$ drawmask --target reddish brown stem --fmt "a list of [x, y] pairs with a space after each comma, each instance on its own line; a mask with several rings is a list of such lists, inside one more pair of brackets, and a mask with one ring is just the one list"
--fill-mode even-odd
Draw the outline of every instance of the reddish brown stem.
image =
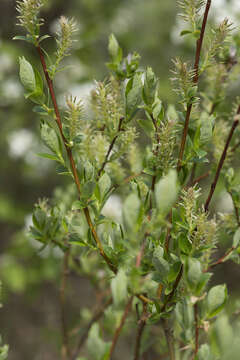
[[193, 181], [191, 184], [191, 186], [193, 186], [202, 180], [206, 178], [210, 175], [210, 174], [209, 170], [208, 172], [198, 177], [194, 180]]
[[198, 353], [199, 347], [199, 333], [198, 316], [198, 305], [197, 301], [194, 305], [194, 314], [195, 330], [195, 346], [194, 353], [192, 359], [193, 360], [194, 360]]
[[72, 171], [74, 178], [79, 194], [81, 193], [81, 189], [77, 171], [73, 157], [71, 148], [68, 145], [67, 139], [65, 137], [63, 133], [61, 118], [53, 86], [53, 82], [49, 76], [44, 56], [43, 52], [40, 46], [38, 44], [37, 49], [40, 59], [44, 73], [45, 77], [49, 90], [53, 105], [56, 117], [56, 121], [66, 150], [68, 155], [69, 160], [71, 165]]
[[[56, 98], [53, 86], [53, 83], [49, 75], [43, 52], [40, 46], [38, 44], [37, 49], [40, 59], [50, 94], [54, 108], [56, 119], [60, 134], [64, 144], [68, 157], [69, 161], [71, 165], [72, 172], [79, 196], [81, 196], [81, 188], [79, 178], [77, 172], [76, 166], [74, 161], [71, 148], [69, 148], [67, 140], [64, 135], [63, 132], [61, 118]], [[115, 273], [117, 272], [117, 268], [113, 265], [111, 261], [105, 253], [100, 240], [95, 229], [90, 216], [87, 206], [84, 210], [84, 214], [89, 227], [92, 233], [94, 239], [102, 257], [103, 257], [107, 264], [110, 269]]]
[[69, 249], [65, 251], [63, 261], [63, 266], [61, 282], [60, 291], [60, 299], [61, 317], [62, 337], [62, 352], [61, 350], [63, 360], [70, 359], [71, 357], [71, 350], [70, 352], [68, 333], [66, 316], [65, 301], [66, 292], [67, 278], [69, 271], [69, 261], [70, 249]]
[[[117, 343], [119, 337], [126, 320], [129, 313], [131, 309], [134, 296], [131, 296], [129, 300], [126, 305], [120, 324], [116, 330], [114, 334], [114, 335], [111, 346], [110, 351], [109, 359], [111, 359]], [[138, 254], [137, 253], [136, 262], [136, 267], [139, 268], [141, 264], [142, 257], [144, 252], [145, 242], [143, 242], [143, 243]], [[146, 304], [145, 302], [145, 306], [147, 306]]]
[[[193, 83], [196, 85], [198, 84], [199, 76], [199, 64], [202, 46], [206, 27], [209, 12], [211, 4], [211, 0], [208, 0], [206, 5], [202, 24], [200, 34], [200, 36], [196, 43], [195, 61], [194, 66], [195, 74], [193, 79]], [[182, 135], [177, 167], [178, 173], [181, 169], [183, 156], [187, 137], [190, 118], [191, 113], [192, 109], [192, 104], [188, 104], [186, 114], [183, 132]]]
[[167, 306], [171, 301], [173, 298], [179, 284], [183, 274], [183, 265], [181, 265], [181, 267], [177, 277], [173, 286], [173, 288], [169, 295], [167, 297], [165, 301], [161, 310], [161, 312], [164, 312], [165, 311]]
[[112, 359], [113, 353], [115, 349], [117, 342], [121, 332], [126, 320], [129, 313], [131, 309], [134, 296], [131, 296], [129, 300], [126, 305], [123, 315], [121, 319], [121, 321], [114, 334], [114, 335], [111, 346], [109, 355], [109, 359]]
[[169, 327], [168, 321], [167, 319], [163, 319], [162, 321], [163, 325], [163, 328], [167, 344], [168, 348], [168, 352], [169, 358], [171, 360], [175, 360], [175, 350], [174, 345], [173, 332]]
[[208, 0], [206, 5], [203, 20], [200, 35], [199, 39], [197, 41], [196, 51], [195, 58], [195, 62], [194, 67], [195, 71], [195, 75], [193, 80], [196, 85], [198, 83], [199, 73], [199, 64], [202, 46], [204, 36], [207, 22], [209, 12], [211, 4], [211, 0]]
[[144, 331], [145, 325], [146, 327], [147, 315], [147, 306], [144, 302], [143, 306], [143, 310], [141, 318], [138, 323], [138, 326], [136, 339], [134, 356], [134, 360], [139, 360], [140, 353], [141, 347], [142, 336]]
[[239, 121], [238, 119], [234, 121], [228, 136], [223, 152], [219, 161], [215, 177], [211, 185], [210, 191], [204, 206], [205, 211], [208, 211], [210, 202], [211, 202], [219, 177], [221, 171], [225, 160], [230, 143], [231, 140], [235, 130], [239, 123]]
[[107, 163], [111, 152], [118, 137], [120, 132], [122, 131], [122, 126], [124, 119], [122, 116], [119, 121], [119, 123], [117, 133], [110, 144], [106, 155], [103, 163], [99, 171], [98, 172], [98, 176], [99, 178], [104, 169]]
[[224, 262], [227, 257], [236, 249], [235, 247], [231, 247], [226, 253], [215, 262], [210, 265], [204, 272], [208, 272], [209, 271], [216, 266]]
[[79, 340], [77, 347], [71, 359], [72, 360], [76, 360], [78, 356], [81, 349], [88, 337], [88, 334], [93, 324], [99, 320], [104, 314], [105, 310], [112, 304], [112, 298], [111, 298], [95, 313], [90, 321], [87, 326]]

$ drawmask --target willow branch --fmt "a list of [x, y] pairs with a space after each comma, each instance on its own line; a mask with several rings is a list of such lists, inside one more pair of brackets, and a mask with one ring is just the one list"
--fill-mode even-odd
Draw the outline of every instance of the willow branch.
[[[206, 5], [202, 24], [200, 34], [200, 36], [196, 43], [195, 61], [194, 66], [195, 74], [193, 79], [193, 83], [196, 85], [198, 84], [199, 76], [199, 64], [202, 47], [205, 31], [209, 12], [211, 4], [211, 0], [208, 0]], [[187, 137], [190, 118], [191, 113], [192, 109], [192, 103], [188, 104], [186, 114], [183, 132], [181, 142], [178, 160], [177, 170], [180, 171], [182, 165], [182, 161]]]
[[[135, 295], [132, 295], [126, 305], [125, 308], [120, 324], [117, 328], [114, 334], [110, 350], [109, 359], [111, 359], [117, 343], [119, 337], [123, 327], [126, 321], [128, 315], [131, 309], [134, 296]], [[143, 256], [145, 244], [145, 241], [143, 241], [143, 243], [138, 254], [137, 253], [136, 262], [136, 268], [139, 268], [141, 264], [141, 261]]]
[[237, 248], [232, 246], [225, 254], [216, 261], [210, 265], [209, 266], [204, 272], [208, 272], [209, 271], [216, 266], [223, 263], [226, 259], [226, 258]]
[[120, 323], [115, 332], [114, 335], [111, 345], [109, 355], [109, 359], [112, 359], [113, 353], [115, 349], [117, 342], [121, 332], [126, 320], [129, 313], [131, 309], [134, 296], [131, 296], [128, 302], [127, 303], [122, 317]]
[[99, 171], [98, 172], [98, 176], [99, 178], [104, 169], [106, 164], [107, 164], [110, 154], [119, 135], [119, 134], [122, 130], [122, 126], [124, 118], [122, 116], [119, 121], [119, 123], [117, 133], [110, 144], [106, 155], [103, 163]]
[[169, 327], [168, 321], [167, 319], [163, 319], [162, 321], [163, 325], [163, 328], [167, 344], [168, 348], [168, 353], [170, 360], [175, 360], [175, 353], [173, 337], [173, 332]]
[[235, 130], [239, 123], [239, 121], [237, 118], [233, 123], [233, 124], [230, 130], [225, 146], [223, 152], [219, 161], [217, 169], [213, 182], [212, 182], [208, 197], [207, 198], [204, 207], [205, 211], [208, 211], [210, 202], [211, 202], [219, 177], [220, 174], [225, 160], [230, 143]]
[[144, 329], [146, 325], [147, 317], [147, 304], [145, 303], [143, 303], [143, 310], [141, 318], [138, 323], [137, 333], [135, 347], [134, 356], [134, 360], [139, 360], [141, 345], [142, 337], [144, 330]]
[[[76, 167], [71, 148], [68, 146], [68, 142], [63, 133], [61, 117], [56, 98], [52, 80], [49, 75], [46, 64], [44, 54], [39, 44], [36, 48], [38, 52], [42, 66], [45, 77], [49, 90], [53, 105], [55, 113], [56, 118], [56, 122], [67, 153], [75, 183], [76, 184], [79, 196], [81, 196], [81, 188], [79, 179]], [[107, 264], [110, 269], [115, 273], [117, 272], [117, 268], [113, 265], [111, 261], [105, 253], [100, 240], [95, 229], [90, 216], [87, 206], [84, 210], [84, 214], [89, 227], [92, 233], [93, 237], [102, 257], [103, 257]]]
[[173, 288], [169, 295], [167, 297], [165, 301], [161, 310], [161, 312], [164, 312], [168, 304], [170, 303], [174, 296], [179, 284], [183, 274], [183, 265], [181, 265], [181, 267], [177, 277], [173, 286]]
[[62, 338], [62, 347], [61, 351], [62, 357], [63, 360], [70, 359], [71, 357], [71, 350], [70, 352], [68, 333], [66, 317], [65, 300], [67, 280], [67, 278], [69, 271], [69, 262], [70, 248], [69, 248], [65, 251], [63, 261], [63, 267], [61, 280], [60, 293], [60, 300], [61, 318]]
[[194, 323], [195, 329], [195, 344], [194, 353], [192, 359], [193, 360], [194, 360], [198, 353], [199, 347], [199, 333], [198, 316], [198, 305], [197, 301], [194, 305], [194, 321], [195, 325]]
[[72, 360], [76, 360], [79, 354], [81, 349], [88, 337], [88, 334], [93, 324], [99, 320], [104, 314], [105, 310], [112, 304], [112, 298], [111, 298], [95, 313], [82, 334], [78, 342], [77, 347], [71, 359]]

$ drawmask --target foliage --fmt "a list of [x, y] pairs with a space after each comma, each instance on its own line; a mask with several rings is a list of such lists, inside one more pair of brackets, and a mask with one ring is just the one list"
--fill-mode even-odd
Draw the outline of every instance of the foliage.
[[[136, 330], [134, 359], [139, 359], [142, 353], [153, 351], [152, 357], [168, 352], [170, 359], [218, 359], [228, 355], [231, 341], [223, 338], [221, 328], [224, 323], [230, 335], [232, 329], [223, 311], [228, 299], [227, 286], [209, 284], [213, 277], [213, 268], [229, 259], [239, 263], [239, 181], [234, 172], [234, 153], [239, 150], [237, 139], [240, 108], [232, 115], [226, 116], [219, 103], [226, 99], [227, 89], [225, 79], [230, 80], [230, 74], [234, 64], [230, 66], [231, 48], [235, 45], [229, 24], [226, 20], [216, 29], [205, 29], [209, 35], [209, 44], [204, 48], [199, 40], [205, 33], [201, 11], [211, 3], [203, 1], [180, 1], [184, 19], [190, 23], [191, 30], [181, 33], [197, 40], [194, 67], [180, 59], [175, 60], [174, 81], [181, 106], [164, 105], [159, 95], [160, 83], [151, 68], [144, 69], [139, 65], [140, 57], [136, 52], [125, 57], [114, 34], [109, 37], [109, 78], [102, 82], [96, 82], [89, 101], [85, 102], [70, 95], [66, 99], [66, 108], [59, 109], [57, 102], [53, 82], [54, 77], [61, 68], [60, 63], [69, 53], [75, 28], [75, 22], [61, 17], [54, 63], [42, 47], [40, 32], [41, 19], [38, 12], [44, 2], [25, 0], [18, 2], [19, 22], [27, 30], [27, 36], [20, 39], [32, 43], [36, 48], [42, 68], [42, 74], [24, 57], [20, 57], [20, 79], [25, 90], [25, 97], [35, 103], [34, 112], [39, 114], [41, 122], [41, 138], [49, 152], [38, 155], [56, 162], [58, 174], [68, 176], [71, 183], [76, 185], [74, 190], [70, 187], [62, 191], [68, 198], [61, 196], [48, 200], [40, 200], [34, 209], [30, 237], [40, 242], [44, 249], [48, 247], [61, 250], [63, 263], [60, 294], [61, 307], [62, 359], [77, 359], [86, 340], [88, 355], [91, 359], [111, 359], [121, 332], [126, 331], [129, 336]], [[86, 335], [75, 342], [69, 340], [68, 310], [65, 303], [67, 278], [70, 269], [91, 279], [104, 295], [111, 294], [87, 325]], [[233, 201], [233, 213], [230, 226], [227, 216], [215, 214], [214, 209], [208, 210], [222, 171], [228, 164], [231, 168], [222, 172], [226, 189]], [[219, 259], [214, 254], [218, 243], [218, 233], [221, 226], [227, 230], [232, 239], [232, 244]], [[201, 195], [200, 182], [208, 168], [214, 179], [205, 203]], [[117, 194], [123, 201], [120, 217], [106, 210]], [[115, 325], [107, 326], [108, 306], [116, 318]], [[143, 333], [152, 338], [152, 342], [144, 342]], [[139, 139], [145, 136], [147, 145], [143, 147]], [[213, 89], [217, 87], [218, 91], [212, 92], [208, 83], [210, 78]], [[214, 162], [210, 168], [207, 163], [213, 156]], [[129, 315], [135, 320], [127, 324], [126, 320]], [[204, 88], [199, 89], [199, 75]], [[132, 315], [136, 307], [138, 320]], [[198, 60], [202, 50], [203, 62]], [[216, 68], [221, 69], [221, 76], [216, 72]], [[159, 336], [164, 331], [166, 340]]]

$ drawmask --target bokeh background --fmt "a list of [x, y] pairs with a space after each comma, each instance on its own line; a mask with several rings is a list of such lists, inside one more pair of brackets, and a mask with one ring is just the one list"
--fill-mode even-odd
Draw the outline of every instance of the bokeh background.
[[[12, 41], [13, 36], [20, 33], [16, 23], [15, 0], [0, 0], [0, 235], [0, 275], [3, 285], [2, 301], [4, 306], [0, 311], [0, 330], [5, 342], [10, 345], [10, 360], [50, 360], [58, 359], [59, 323], [58, 298], [59, 272], [61, 257], [59, 253], [38, 252], [38, 245], [27, 236], [27, 230], [31, 220], [31, 212], [36, 201], [41, 197], [51, 197], [58, 187], [67, 186], [66, 179], [56, 176], [53, 162], [36, 157], [36, 153], [42, 151], [39, 139], [39, 121], [33, 112], [31, 103], [24, 100], [23, 91], [18, 79], [18, 56], [23, 55], [38, 65], [38, 60], [31, 46], [22, 42]], [[56, 83], [60, 103], [65, 93], [69, 92], [81, 97], [86, 97], [93, 85], [94, 79], [103, 80], [107, 73], [106, 63], [108, 59], [107, 49], [108, 37], [114, 31], [125, 53], [137, 51], [141, 54], [141, 63], [143, 67], [147, 65], [152, 66], [160, 78], [160, 94], [164, 102], [175, 102], [175, 97], [169, 77], [172, 64], [171, 59], [177, 56], [183, 56], [187, 59], [193, 59], [193, 43], [179, 36], [181, 23], [178, 17], [176, 0], [161, 1], [157, 0], [49, 0], [43, 14], [47, 24], [42, 28], [43, 33], [53, 34], [56, 28], [56, 21], [60, 15], [74, 16], [80, 26], [72, 57], [66, 60], [71, 66], [57, 77]], [[86, 279], [72, 275], [70, 279], [73, 289], [68, 301], [71, 314], [78, 314], [91, 306], [94, 290]], [[240, 22], [240, 0], [213, 0], [213, 8], [210, 21], [217, 22], [228, 16], [238, 26]], [[237, 266], [232, 263], [219, 274], [234, 292], [238, 293], [239, 273]], [[219, 191], [216, 205], [220, 210], [228, 208], [228, 199]], [[240, 84], [239, 80], [231, 90], [231, 95], [236, 96]], [[54, 49], [54, 41], [48, 40], [45, 45], [49, 51]], [[125, 356], [127, 360], [127, 346]]]

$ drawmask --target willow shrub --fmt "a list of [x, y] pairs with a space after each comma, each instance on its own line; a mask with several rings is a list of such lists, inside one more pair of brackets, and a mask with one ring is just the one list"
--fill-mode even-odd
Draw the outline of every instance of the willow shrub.
[[[212, 0], [179, 0], [182, 20], [187, 26], [180, 34], [195, 43], [195, 58], [192, 65], [178, 58], [173, 61], [172, 81], [178, 96], [178, 104], [163, 104], [158, 93], [161, 83], [151, 68], [144, 69], [139, 66], [140, 57], [136, 52], [124, 57], [122, 49], [114, 35], [109, 36], [109, 77], [105, 80], [96, 82], [87, 101], [68, 95], [65, 106], [59, 107], [54, 87], [54, 79], [63, 68], [63, 59], [70, 54], [76, 29], [75, 21], [61, 16], [56, 37], [56, 52], [48, 55], [43, 46], [50, 36], [39, 34], [44, 20], [38, 16], [45, 0], [18, 0], [17, 4], [18, 22], [26, 31], [26, 35], [14, 37], [34, 46], [39, 56], [39, 64], [33, 65], [23, 57], [19, 58], [20, 78], [25, 90], [25, 98], [34, 103], [33, 111], [40, 120], [40, 134], [48, 152], [37, 154], [55, 162], [57, 174], [69, 177], [69, 185], [56, 197], [50, 200], [42, 199], [34, 207], [30, 236], [46, 247], [58, 248], [62, 251], [61, 292], [61, 359], [115, 359], [122, 350], [116, 346], [120, 336], [130, 338], [132, 346], [128, 359], [154, 359], [158, 358], [181, 359], [237, 359], [239, 348], [237, 333], [239, 326], [230, 320], [234, 310], [223, 310], [229, 298], [226, 284], [212, 285], [221, 265], [228, 260], [239, 263], [240, 219], [240, 198], [239, 177], [234, 170], [239, 152], [238, 131], [240, 108], [237, 99], [230, 112], [226, 113], [229, 85], [238, 74], [238, 38], [232, 24], [225, 18], [216, 28], [207, 23]], [[65, 300], [69, 270], [86, 276], [101, 294], [101, 299], [88, 324], [70, 322]], [[211, 206], [220, 177], [225, 190], [232, 198], [232, 213], [220, 214]], [[212, 185], [201, 195], [201, 182], [208, 177]], [[223, 231], [230, 247], [225, 250], [219, 240]], [[79, 332], [71, 329], [80, 325]]]

